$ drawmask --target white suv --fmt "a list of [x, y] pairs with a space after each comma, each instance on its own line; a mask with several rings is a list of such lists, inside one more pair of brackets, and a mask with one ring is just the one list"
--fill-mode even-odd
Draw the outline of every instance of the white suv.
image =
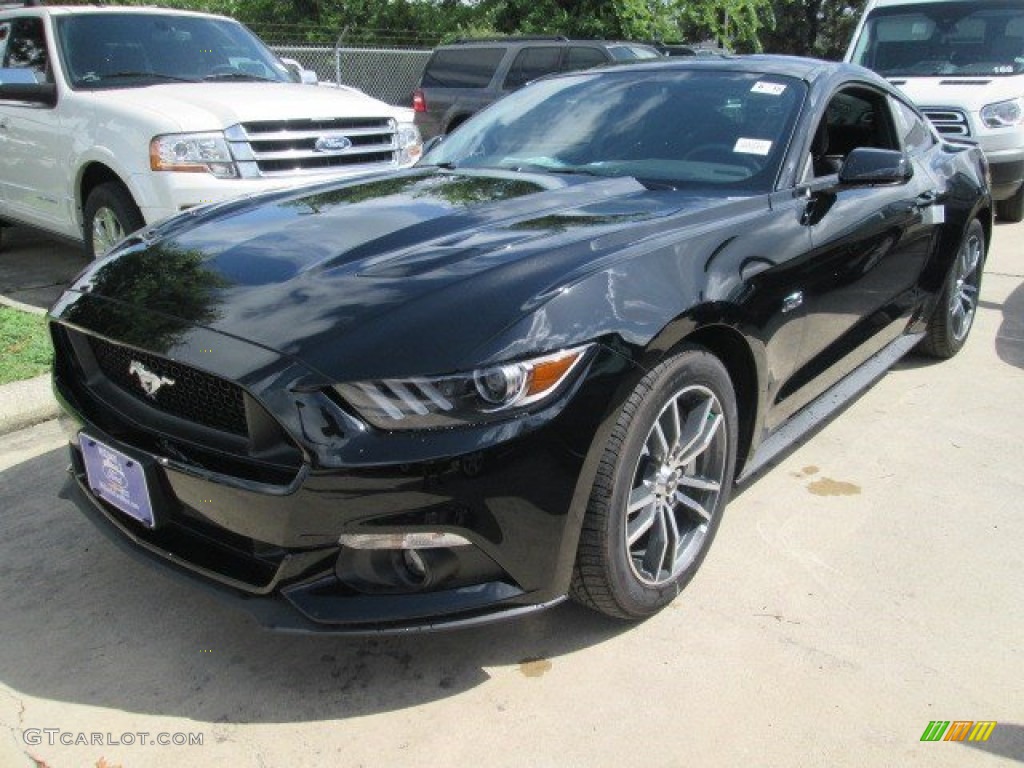
[[35, 6], [0, 11], [0, 224], [20, 223], [84, 243], [91, 256], [100, 255], [127, 233], [192, 207], [287, 185], [405, 167], [416, 161], [423, 147], [410, 110], [390, 106], [351, 88], [320, 88], [296, 83], [294, 74], [245, 27], [226, 17], [161, 9]]
[[1024, 0], [869, 0], [846, 55], [846, 60], [872, 68], [904, 91], [913, 100], [946, 138], [976, 140], [989, 160], [997, 216], [1006, 221], [1019, 222], [1024, 218]]

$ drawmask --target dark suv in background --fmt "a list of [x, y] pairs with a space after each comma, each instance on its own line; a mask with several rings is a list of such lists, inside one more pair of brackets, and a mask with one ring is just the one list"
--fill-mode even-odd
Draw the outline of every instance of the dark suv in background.
[[660, 57], [659, 52], [651, 46], [638, 43], [595, 40], [571, 40], [564, 37], [504, 37], [458, 41], [437, 48], [427, 63], [420, 85], [413, 95], [415, 121], [424, 139], [451, 131], [473, 114], [501, 97], [533, 80], [552, 73], [585, 69], [609, 63]]

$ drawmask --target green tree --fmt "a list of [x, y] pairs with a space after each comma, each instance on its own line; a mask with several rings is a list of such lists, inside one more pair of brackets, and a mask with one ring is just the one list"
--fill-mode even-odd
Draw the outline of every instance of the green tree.
[[767, 51], [832, 59], [841, 59], [852, 35], [853, 30], [865, 4], [864, 0], [771, 0], [771, 10], [774, 20], [762, 34], [762, 41]]

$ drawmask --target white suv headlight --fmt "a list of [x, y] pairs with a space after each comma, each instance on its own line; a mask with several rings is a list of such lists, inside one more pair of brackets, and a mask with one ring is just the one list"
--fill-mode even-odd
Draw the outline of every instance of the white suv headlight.
[[154, 137], [150, 145], [150, 157], [152, 171], [164, 171], [209, 173], [219, 178], [238, 178], [238, 172], [229, 148], [223, 134], [218, 132], [204, 133], [172, 134]]
[[419, 160], [422, 155], [423, 149], [422, 138], [417, 126], [411, 123], [399, 123], [397, 127], [398, 159], [398, 164], [402, 166], [411, 165]]
[[980, 112], [981, 119], [988, 128], [998, 128], [1011, 127], [1024, 124], [1024, 99], [1016, 98], [984, 106]]

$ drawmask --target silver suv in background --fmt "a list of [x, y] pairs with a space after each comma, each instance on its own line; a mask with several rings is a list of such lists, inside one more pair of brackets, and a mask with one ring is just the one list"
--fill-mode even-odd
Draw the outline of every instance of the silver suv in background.
[[610, 63], [658, 58], [661, 54], [651, 46], [639, 43], [596, 40], [573, 40], [563, 37], [502, 37], [459, 41], [436, 49], [427, 64], [419, 86], [413, 94], [415, 121], [424, 139], [450, 132], [477, 111], [531, 81], [552, 73], [585, 69]]
[[997, 216], [1009, 222], [1024, 221], [1024, 0], [869, 0], [845, 59], [873, 69], [902, 90], [915, 102], [945, 138], [976, 140], [989, 160]]

